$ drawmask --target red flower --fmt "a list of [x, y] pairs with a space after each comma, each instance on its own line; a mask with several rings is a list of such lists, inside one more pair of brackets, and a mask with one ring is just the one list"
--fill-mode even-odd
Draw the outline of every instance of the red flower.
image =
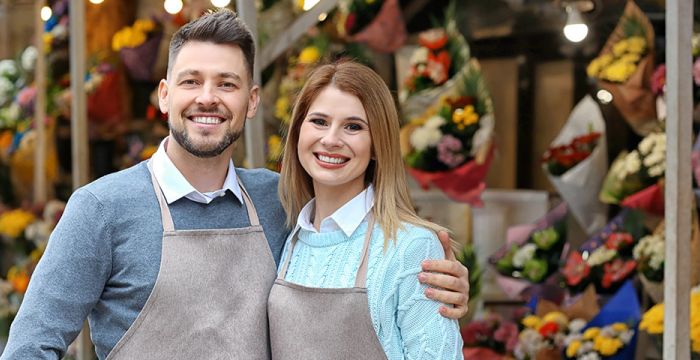
[[348, 15], [345, 22], [345, 30], [347, 34], [351, 34], [351, 32], [356, 22], [356, 14], [354, 13], [352, 13]]
[[602, 266], [604, 266], [604, 273], [601, 284], [605, 288], [610, 288], [615, 284], [627, 278], [636, 268], [637, 264], [635, 260], [628, 260], [626, 261], [620, 258], [618, 258], [610, 262], [606, 263]]
[[538, 331], [542, 336], [546, 338], [549, 337], [553, 337], [559, 330], [559, 326], [556, 322], [550, 321], [541, 326]]
[[446, 31], [443, 29], [430, 29], [419, 34], [418, 41], [420, 45], [425, 47], [431, 50], [436, 51], [441, 49], [447, 44], [448, 38]]
[[589, 145], [594, 143], [600, 138], [601, 134], [600, 132], [593, 132], [580, 136], [577, 137], [572, 140], [572, 144], [575, 146], [584, 145]]
[[570, 253], [567, 259], [565, 266], [561, 271], [565, 278], [567, 285], [571, 286], [575, 286], [581, 283], [582, 280], [589, 276], [590, 272], [590, 267], [583, 258], [581, 252], [575, 251]]
[[662, 94], [666, 83], [666, 68], [665, 64], [662, 64], [657, 67], [652, 76], [651, 81], [651, 89], [653, 94], [657, 95]]
[[631, 234], [623, 232], [614, 232], [609, 235], [606, 241], [605, 246], [609, 249], [617, 250], [625, 248], [633, 244], [634, 240]]
[[481, 321], [474, 321], [462, 327], [460, 331], [464, 342], [465, 346], [475, 346], [480, 344], [481, 342], [486, 341], [493, 336], [492, 329], [485, 323]]
[[499, 328], [495, 331], [494, 335], [494, 339], [505, 344], [507, 352], [512, 352], [517, 344], [519, 332], [518, 331], [517, 325], [511, 322], [502, 322]]

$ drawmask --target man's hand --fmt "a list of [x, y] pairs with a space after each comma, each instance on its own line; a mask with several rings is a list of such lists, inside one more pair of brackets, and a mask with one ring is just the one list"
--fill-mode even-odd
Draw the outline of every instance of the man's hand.
[[447, 318], [458, 319], [466, 315], [468, 310], [469, 292], [469, 273], [467, 268], [457, 261], [451, 246], [451, 242], [449, 236], [446, 232], [442, 231], [437, 234], [445, 251], [445, 260], [427, 260], [422, 263], [422, 267], [423, 271], [418, 276], [419, 281], [432, 287], [425, 290], [426, 297], [439, 301], [447, 305], [452, 305], [455, 307], [445, 306], [441, 306], [440, 310], [440, 314]]

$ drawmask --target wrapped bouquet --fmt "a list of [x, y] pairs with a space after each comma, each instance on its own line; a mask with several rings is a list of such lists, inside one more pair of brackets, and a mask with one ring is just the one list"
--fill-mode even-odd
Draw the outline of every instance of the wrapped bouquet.
[[351, 41], [365, 43], [375, 51], [390, 53], [395, 51], [403, 45], [407, 38], [407, 34], [398, 0], [353, 0], [346, 2], [341, 2], [341, 10], [338, 14], [339, 18], [338, 28], [341, 35]]
[[137, 19], [132, 26], [128, 26], [122, 29], [115, 34], [112, 39], [112, 49], [119, 52], [121, 58], [131, 77], [136, 80], [141, 81], [152, 81], [154, 76], [153, 72], [158, 56], [161, 41], [163, 37], [163, 30], [161, 24], [151, 19]]

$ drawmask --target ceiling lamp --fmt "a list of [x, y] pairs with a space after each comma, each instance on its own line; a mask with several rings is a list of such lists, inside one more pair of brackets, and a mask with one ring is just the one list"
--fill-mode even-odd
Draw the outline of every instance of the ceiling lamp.
[[182, 9], [183, 8], [183, 4], [182, 0], [165, 0], [164, 5], [164, 9], [170, 14], [175, 14], [179, 13]]
[[221, 8], [225, 7], [229, 5], [231, 1], [229, 0], [211, 0], [211, 4], [216, 7]]
[[566, 38], [570, 41], [576, 43], [580, 42], [585, 39], [588, 33], [588, 27], [583, 20], [582, 16], [578, 9], [574, 6], [566, 6], [567, 17], [567, 21], [564, 27], [563, 31]]

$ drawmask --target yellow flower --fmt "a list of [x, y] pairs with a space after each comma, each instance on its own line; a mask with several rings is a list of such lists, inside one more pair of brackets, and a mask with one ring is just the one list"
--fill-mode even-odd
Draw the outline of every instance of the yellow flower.
[[289, 115], [289, 99], [285, 96], [281, 96], [276, 100], [275, 107], [275, 117], [279, 119], [286, 124], [289, 120], [290, 116]]
[[37, 248], [32, 251], [29, 256], [33, 263], [38, 263], [38, 262], [41, 258], [43, 254], [43, 250], [39, 248]]
[[153, 154], [157, 151], [157, 146], [152, 145], [148, 145], [150, 146], [147, 146], [141, 151], [140, 156], [142, 160], [145, 160], [151, 158]]
[[268, 139], [267, 144], [268, 142], [268, 159], [274, 161], [278, 161], [281, 157], [283, 148], [282, 144], [282, 140], [280, 136], [276, 135], [271, 135]]
[[614, 354], [621, 348], [625, 345], [620, 339], [616, 338], [612, 338], [601, 336], [597, 336], [594, 340], [594, 349], [602, 355], [605, 356], [610, 356]]
[[547, 314], [543, 317], [543, 321], [544, 323], [549, 322], [553, 322], [557, 323], [560, 327], [565, 327], [568, 325], [569, 321], [568, 317], [563, 313], [558, 311], [554, 311]]
[[43, 33], [42, 37], [44, 48], [44, 52], [47, 53], [51, 52], [52, 47], [53, 35], [50, 33]]
[[619, 57], [626, 53], [629, 47], [629, 44], [628, 39], [625, 39], [620, 41], [613, 45], [612, 50], [612, 51], [615, 56], [615, 57]]
[[147, 33], [155, 29], [155, 23], [150, 19], [137, 19], [134, 24], [133, 27], [136, 31]]
[[640, 323], [640, 329], [646, 331], [651, 334], [659, 334], [663, 333], [663, 327], [664, 307], [663, 303], [655, 305], [644, 314]]
[[626, 54], [624, 54], [619, 60], [619, 61], [629, 63], [635, 64], [639, 62], [640, 58], [640, 54], [628, 53]]
[[640, 36], [634, 36], [627, 39], [628, 43], [627, 52], [630, 53], [639, 55], [643, 54], [646, 50], [647, 43], [645, 38]]
[[16, 238], [20, 236], [29, 224], [30, 224], [36, 219], [32, 213], [22, 210], [11, 210], [13, 211], [8, 211], [0, 215], [0, 235], [4, 235], [11, 238]]
[[308, 65], [316, 63], [320, 59], [321, 55], [319, 49], [314, 46], [309, 46], [304, 48], [299, 55], [299, 63]]
[[604, 69], [603, 70], [600, 77], [605, 80], [616, 82], [624, 82], [633, 74], [636, 69], [636, 65], [634, 64], [623, 62], [618, 60], [613, 63]]
[[580, 340], [573, 340], [568, 346], [566, 350], [566, 356], [570, 358], [574, 358], [580, 348], [582, 344]]
[[17, 266], [13, 266], [8, 270], [8, 274], [7, 279], [8, 281], [16, 292], [23, 294], [25, 293], [30, 279], [29, 274], [23, 269], [18, 268]]
[[478, 122], [479, 117], [472, 105], [467, 105], [462, 109], [458, 109], [453, 112], [452, 117], [453, 122], [457, 125], [460, 130], [465, 128], [465, 127], [473, 124]]
[[584, 332], [583, 337], [584, 340], [590, 340], [596, 338], [600, 333], [600, 328], [596, 327], [591, 327]]
[[627, 331], [628, 329], [627, 325], [624, 323], [617, 322], [617, 323], [612, 324], [612, 329], [619, 333]]
[[525, 327], [533, 329], [537, 329], [542, 322], [540, 318], [534, 315], [529, 315], [524, 318], [521, 322]]

